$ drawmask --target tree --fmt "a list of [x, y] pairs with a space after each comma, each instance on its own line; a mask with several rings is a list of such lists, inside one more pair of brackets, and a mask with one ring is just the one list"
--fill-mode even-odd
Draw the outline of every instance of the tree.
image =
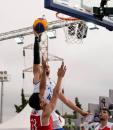
[[68, 122], [64, 127], [65, 130], [75, 130], [75, 125], [73, 125], [71, 120], [72, 119], [68, 118]]
[[[79, 101], [78, 97], [75, 97], [75, 102], [76, 106], [78, 106], [81, 110], [82, 108], [82, 106]], [[77, 118], [77, 113], [79, 112], [73, 111], [74, 117]]]
[[25, 105], [29, 102], [25, 99], [24, 91], [22, 87], [21, 99], [22, 101], [22, 105], [25, 106], [27, 106]]
[[15, 108], [17, 113], [21, 112], [27, 104], [28, 102], [29, 101], [25, 99], [24, 90], [22, 87], [21, 96], [21, 100], [22, 104], [18, 106], [14, 104]]
[[78, 97], [75, 97], [75, 102], [78, 107], [82, 109], [82, 106], [79, 101]]
[[57, 108], [55, 111], [58, 115], [62, 115], [61, 114]]

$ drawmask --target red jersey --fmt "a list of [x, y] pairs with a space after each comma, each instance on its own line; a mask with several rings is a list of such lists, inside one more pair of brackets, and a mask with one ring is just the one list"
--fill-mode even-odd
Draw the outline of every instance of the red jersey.
[[102, 127], [100, 127], [100, 125], [95, 128], [95, 130], [111, 130], [111, 128], [113, 125], [113, 123], [108, 122], [106, 126]]
[[30, 130], [52, 130], [53, 120], [52, 122], [52, 118], [50, 115], [50, 120], [48, 125], [46, 126], [42, 126], [41, 124], [42, 120], [41, 122], [41, 116], [37, 113], [31, 113], [30, 120]]

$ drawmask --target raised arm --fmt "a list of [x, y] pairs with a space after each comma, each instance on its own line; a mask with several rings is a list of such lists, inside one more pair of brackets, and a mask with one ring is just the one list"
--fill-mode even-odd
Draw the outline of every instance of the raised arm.
[[65, 96], [61, 91], [59, 94], [59, 96], [60, 100], [66, 105], [73, 110], [79, 112], [82, 116], [86, 116], [86, 115], [90, 114], [90, 113], [81, 109], [77, 106], [75, 106], [77, 105], [68, 98], [66, 97]]
[[46, 59], [45, 61], [43, 55], [42, 58], [42, 71], [40, 83], [39, 89], [40, 91], [40, 98], [43, 98], [46, 87]]
[[62, 64], [60, 68], [58, 69], [57, 76], [58, 76], [56, 85], [53, 91], [53, 94], [49, 104], [47, 105], [47, 109], [46, 109], [49, 116], [51, 114], [54, 109], [55, 108], [58, 97], [61, 87], [62, 80], [65, 74], [66, 70], [66, 65], [65, 67], [63, 61]]
[[35, 83], [37, 83], [38, 80], [39, 82], [40, 78], [40, 55], [39, 44], [41, 40], [41, 34], [37, 34], [34, 30], [35, 39], [34, 44], [34, 55], [33, 68], [33, 72], [34, 76], [33, 81]]

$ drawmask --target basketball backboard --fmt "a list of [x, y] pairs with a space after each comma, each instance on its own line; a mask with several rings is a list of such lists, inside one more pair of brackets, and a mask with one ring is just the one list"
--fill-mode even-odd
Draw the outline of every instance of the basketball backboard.
[[[93, 11], [93, 7], [100, 7], [100, 4], [101, 0], [45, 0], [45, 8], [59, 12], [70, 16], [78, 18], [87, 22], [91, 22], [95, 24], [99, 25], [106, 28], [111, 31], [113, 31], [113, 20], [108, 19], [108, 17], [103, 17], [103, 18], [101, 21], [99, 18], [95, 17]], [[110, 6], [110, 7], [113, 7], [113, 2], [110, 0], [108, 0], [110, 1], [106, 3]], [[112, 8], [112, 12], [113, 12], [113, 8]]]

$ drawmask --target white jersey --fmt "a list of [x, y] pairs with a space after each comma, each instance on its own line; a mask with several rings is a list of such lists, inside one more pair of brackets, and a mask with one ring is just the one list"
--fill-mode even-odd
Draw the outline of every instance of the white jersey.
[[55, 82], [49, 78], [46, 80], [46, 88], [45, 92], [44, 97], [49, 104], [51, 98], [53, 94], [53, 90], [55, 86]]
[[[46, 80], [46, 89], [44, 95], [44, 99], [46, 99], [47, 103], [49, 103], [51, 98], [53, 94], [53, 90], [55, 86], [55, 82], [49, 78]], [[53, 111], [52, 113], [53, 123], [53, 129], [57, 129], [62, 128], [62, 120], [59, 120], [60, 116]], [[39, 89], [40, 81], [38, 81], [38, 82], [34, 84], [34, 89], [33, 93], [39, 93]]]
[[34, 85], [34, 88], [33, 93], [39, 93], [39, 89], [40, 81], [38, 81], [32, 85]]
[[[46, 80], [46, 89], [44, 95], [44, 100], [45, 98], [48, 103], [49, 103], [50, 100], [53, 94], [53, 90], [55, 86], [55, 82], [49, 78]], [[34, 84], [34, 88], [33, 93], [39, 93], [39, 89], [40, 81], [38, 81]]]

